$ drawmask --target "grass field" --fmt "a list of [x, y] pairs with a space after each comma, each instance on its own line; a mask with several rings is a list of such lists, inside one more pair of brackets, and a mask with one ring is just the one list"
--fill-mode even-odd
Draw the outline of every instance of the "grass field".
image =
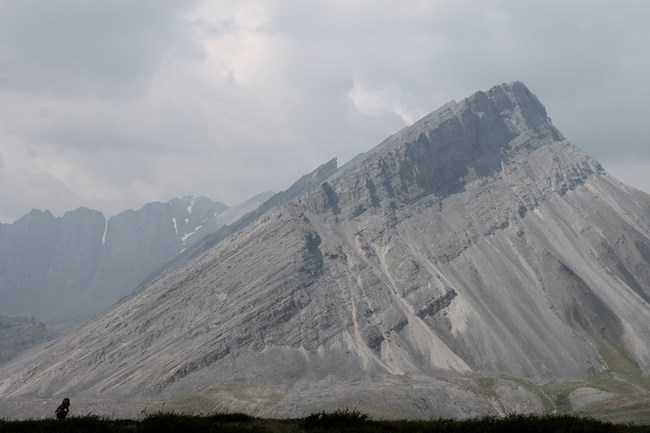
[[502, 418], [489, 417], [466, 420], [450, 420], [442, 419], [426, 421], [372, 421], [360, 412], [344, 410], [331, 413], [317, 413], [301, 419], [268, 419], [256, 418], [241, 414], [217, 414], [206, 416], [194, 416], [175, 414], [152, 414], [141, 420], [103, 419], [95, 416], [75, 417], [60, 421], [50, 420], [0, 421], [0, 432], [5, 433], [159, 433], [256, 432], [281, 433], [310, 432], [349, 432], [410, 433], [429, 432], [452, 433], [508, 432], [517, 433], [524, 432], [537, 433], [589, 433], [593, 432], [632, 433], [650, 432], [650, 426], [611, 423], [590, 418], [583, 418], [571, 415], [535, 416], [513, 415]]

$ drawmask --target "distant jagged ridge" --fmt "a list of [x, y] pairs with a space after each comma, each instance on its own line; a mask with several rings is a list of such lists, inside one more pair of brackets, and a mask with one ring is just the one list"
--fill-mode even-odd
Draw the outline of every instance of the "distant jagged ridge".
[[128, 210], [106, 220], [100, 212], [81, 207], [56, 218], [48, 211], [34, 210], [12, 224], [0, 224], [0, 314], [32, 316], [51, 324], [69, 324], [78, 322], [103, 309], [135, 289], [148, 275], [207, 235], [253, 211], [273, 194], [263, 193], [231, 208], [203, 197], [188, 196], [174, 199], [166, 203], [150, 203], [138, 210]]

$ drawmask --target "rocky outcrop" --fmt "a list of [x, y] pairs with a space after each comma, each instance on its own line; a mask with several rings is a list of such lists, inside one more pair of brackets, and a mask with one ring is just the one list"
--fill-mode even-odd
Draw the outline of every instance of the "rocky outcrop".
[[[261, 415], [298, 416], [312, 411], [354, 406], [382, 415], [430, 417], [499, 414], [515, 411], [540, 411], [549, 400], [535, 383], [582, 380], [627, 366], [626, 378], [650, 374], [649, 303], [650, 197], [612, 179], [596, 161], [566, 141], [552, 124], [540, 102], [522, 83], [501, 85], [441, 108], [328, 176], [291, 201], [271, 209], [214, 244], [209, 250], [164, 275], [58, 342], [51, 349], [15, 367], [0, 382], [0, 392], [9, 397], [63, 393], [109, 399], [172, 400], [194, 410], [243, 410]], [[75, 375], [66, 374], [62, 366], [75, 360]]]

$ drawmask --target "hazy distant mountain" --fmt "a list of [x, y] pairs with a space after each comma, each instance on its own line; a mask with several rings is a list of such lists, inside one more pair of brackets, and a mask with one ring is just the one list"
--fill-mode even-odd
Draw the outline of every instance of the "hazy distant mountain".
[[[271, 208], [200, 255], [165, 274], [39, 354], [4, 369], [0, 391], [5, 399], [74, 395], [81, 405], [104, 400], [104, 412], [126, 415], [158, 401], [178, 410], [238, 410], [263, 415], [296, 416], [319, 410], [350, 407], [379, 416], [444, 417], [562, 409], [607, 397], [609, 407], [624, 402], [647, 402], [650, 341], [650, 197], [611, 178], [596, 161], [566, 141], [550, 121], [543, 106], [522, 83], [501, 85], [445, 106], [398, 133], [289, 202]], [[563, 386], [545, 385], [564, 380]]]
[[22, 352], [36, 345], [50, 340], [54, 338], [56, 334], [53, 330], [48, 328], [42, 323], [30, 318], [18, 317], [0, 316], [0, 364], [1, 364], [13, 358]]
[[207, 235], [253, 211], [270, 197], [273, 193], [264, 193], [233, 207], [201, 197], [185, 197], [174, 199], [166, 203], [150, 203], [137, 211], [128, 210], [106, 220], [100, 212], [81, 207], [60, 217], [54, 217], [50, 212], [34, 210], [12, 224], [0, 224], [0, 314], [30, 316], [51, 324], [70, 324], [84, 319], [130, 293], [152, 273]]

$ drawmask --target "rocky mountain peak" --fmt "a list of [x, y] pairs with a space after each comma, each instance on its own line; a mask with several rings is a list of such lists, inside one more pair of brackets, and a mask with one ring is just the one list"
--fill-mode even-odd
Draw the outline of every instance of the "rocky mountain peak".
[[[537, 173], [527, 170], [525, 174], [534, 176], [527, 182], [566, 191], [573, 188], [593, 173], [602, 171], [602, 167], [588, 155], [568, 143], [552, 124], [543, 105], [520, 81], [493, 87], [486, 92], [478, 92], [459, 102], [451, 102], [389, 138], [369, 152], [356, 158], [353, 165], [347, 165], [322, 184], [321, 192], [311, 203], [303, 202], [309, 208], [323, 210], [328, 207], [332, 213], [343, 219], [356, 217], [370, 209], [388, 209], [415, 202], [426, 197], [439, 201], [466, 190], [476, 183], [485, 184], [515, 170], [529, 168], [544, 171]], [[545, 159], [540, 165], [531, 164], [530, 158]], [[568, 158], [559, 158], [557, 153], [566, 154]], [[542, 196], [541, 188], [536, 195]]]
[[48, 350], [6, 368], [0, 379], [0, 388], [7, 397], [40, 398], [58, 393], [122, 402], [173, 401], [195, 411], [233, 410], [271, 416], [303, 416], [313, 411], [361, 406], [381, 417], [390, 409], [395, 416], [465, 416], [541, 410], [555, 401], [566, 401], [566, 394], [549, 397], [541, 382], [565, 381], [575, 388], [593, 378], [616, 381], [611, 389], [648, 389], [643, 379], [650, 371], [650, 252], [650, 197], [623, 185], [605, 173], [597, 162], [564, 139], [551, 123], [543, 106], [523, 84], [516, 82], [495, 87], [439, 109], [337, 170], [333, 161], [301, 181], [291, 193], [276, 196], [240, 224], [236, 224], [190, 260], [165, 273], [51, 346]]
[[552, 125], [545, 108], [535, 95], [521, 82], [517, 81], [509, 84], [503, 84], [495, 86], [486, 92], [477, 92], [460, 103], [461, 110], [466, 109], [482, 118], [497, 114], [502, 118], [510, 130], [514, 133], [521, 133], [525, 132], [532, 133], [539, 137], [551, 134], [556, 141], [563, 138], [557, 129]]

